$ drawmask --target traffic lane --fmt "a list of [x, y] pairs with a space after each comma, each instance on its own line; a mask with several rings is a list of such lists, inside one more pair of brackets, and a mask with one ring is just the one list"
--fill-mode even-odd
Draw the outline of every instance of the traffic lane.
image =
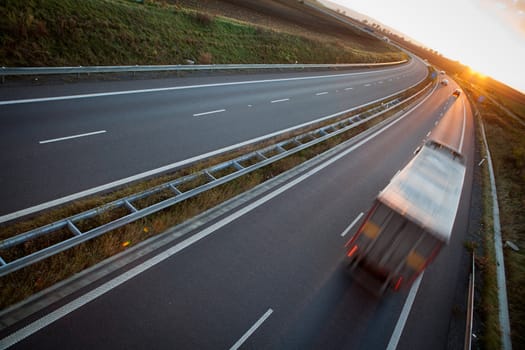
[[[216, 348], [231, 346], [268, 307], [275, 308], [275, 312], [254, 337], [265, 336], [260, 342], [277, 348], [282, 343], [304, 343], [304, 338], [295, 339], [293, 330], [300, 315], [314, 302], [320, 298], [338, 303], [341, 289], [350, 286], [353, 292], [344, 291], [344, 302], [351, 304], [353, 310], [366, 312], [371, 317], [367, 321], [354, 312], [350, 320], [356, 328], [366, 333], [363, 325], [391, 315], [380, 307], [373, 299], [363, 302], [363, 290], [342, 277], [340, 266], [344, 252], [344, 239], [339, 235], [356, 213], [367, 209], [376, 193], [409, 157], [411, 151], [434, 120], [415, 116], [387, 132], [367, 145], [382, 143], [372, 148], [363, 147], [326, 169], [218, 231], [212, 235], [83, 307], [18, 344], [19, 348], [29, 348], [37, 344], [45, 348], [60, 346], [80, 348], [111, 347], [141, 348], [154, 345], [183, 348]], [[393, 141], [401, 145], [399, 153], [391, 152]], [[58, 340], [55, 335], [59, 328], [61, 336]], [[375, 310], [380, 310], [383, 315], [376, 316]], [[415, 136], [407, 138], [414, 129]], [[105, 327], [99, 327], [103, 319]]]
[[[471, 106], [467, 103], [465, 138], [463, 152], [466, 162], [466, 174], [460, 204], [449, 245], [444, 247], [433, 263], [429, 266], [422, 281], [419, 291], [398, 346], [398, 349], [443, 349], [447, 346], [451, 349], [462, 349], [463, 341], [466, 310], [464, 306], [466, 302], [466, 294], [470, 262], [470, 255], [464, 246], [467, 236], [469, 221], [475, 146], [475, 129]], [[457, 295], [461, 295], [465, 298], [458, 300]], [[457, 329], [457, 324], [463, 326]], [[453, 338], [457, 343], [451, 342]]]
[[[121, 96], [117, 99], [103, 98], [107, 102], [102, 106], [93, 105], [86, 100], [67, 101], [59, 108], [51, 102], [44, 115], [36, 116], [40, 110], [39, 104], [27, 104], [34, 115], [34, 123], [19, 123], [21, 113], [6, 113], [0, 146], [9, 150], [2, 158], [9, 171], [3, 173], [0, 177], [2, 195], [15, 200], [0, 205], [0, 212], [7, 213], [111, 182], [201, 154], [323, 117], [390, 94], [393, 84], [384, 84], [384, 89], [362, 88], [336, 92], [332, 89], [325, 95], [317, 96], [312, 92], [280, 104], [272, 104], [272, 99], [280, 96], [262, 96], [263, 103], [252, 104], [255, 99], [249, 92], [220, 93], [227, 96], [235, 96], [237, 106], [218, 114], [193, 117], [192, 113], [208, 111], [224, 105], [199, 104], [199, 98], [188, 92], [168, 93], [149, 95], [148, 103], [134, 98]], [[41, 145], [40, 141], [84, 133], [105, 132], [88, 138]], [[74, 117], [79, 110], [85, 111], [90, 117]], [[285, 90], [303, 93], [306, 88], [290, 89]], [[264, 94], [275, 94], [274, 90], [265, 88]], [[127, 106], [126, 114], [121, 112], [123, 106]], [[177, 100], [174, 95], [182, 95]]]
[[[83, 99], [64, 100], [41, 102], [36, 102], [19, 105], [2, 105], [2, 122], [35, 123], [42, 122], [45, 113], [50, 117], [44, 121], [50, 124], [55, 118], [59, 122], [84, 117], [95, 117], [99, 113], [103, 114], [108, 108], [114, 115], [117, 110], [135, 109], [140, 108], [147, 109], [158, 105], [164, 109], [175, 104], [180, 108], [185, 104], [193, 105], [197, 102], [204, 103], [209, 100], [213, 102], [221, 101], [226, 105], [233, 104], [238, 98], [239, 93], [264, 96], [268, 96], [277, 91], [286, 92], [292, 92], [296, 89], [310, 88], [313, 93], [318, 88], [330, 88], [339, 84], [346, 84], [371, 82], [375, 79], [381, 79], [383, 74], [385, 78], [395, 76], [393, 73], [380, 71], [375, 73], [370, 72], [362, 73], [343, 73], [335, 75], [317, 76], [318, 79], [304, 78], [300, 80], [289, 80], [295, 77], [259, 81], [252, 84], [240, 81], [238, 85], [205, 86], [201, 85], [172, 87], [180, 90], [168, 90], [154, 91], [142, 90], [137, 94], [132, 93], [120, 95], [103, 95], [87, 98], [87, 103], [82, 103]], [[406, 84], [412, 84], [423, 79], [426, 73], [422, 71], [402, 74], [403, 80]]]
[[[280, 99], [294, 99], [323, 93], [327, 94], [346, 89], [355, 89], [360, 91], [352, 97], [353, 106], [376, 99], [400, 90], [416, 82], [408, 78], [387, 84], [376, 92], [369, 88], [364, 97], [361, 85], [374, 84], [368, 75], [355, 77], [345, 76], [326, 80], [273, 82], [249, 85], [209, 87], [184, 90], [162, 91], [137, 95], [102, 96], [95, 98], [75, 100], [53, 101], [15, 105], [0, 106], [2, 114], [1, 120], [3, 127], [0, 133], [0, 147], [16, 149], [21, 150], [38, 141], [99, 130], [124, 131], [130, 129], [140, 130], [146, 125], [169, 117], [175, 124], [180, 118], [197, 116], [212, 111], [264, 104]], [[307, 109], [309, 105], [299, 106]], [[257, 110], [251, 111], [257, 116]], [[330, 113], [336, 110], [324, 111]], [[326, 107], [331, 108], [329, 103]]]
[[74, 95], [145, 89], [154, 89], [177, 86], [200, 85], [208, 84], [227, 83], [242, 81], [267, 80], [281, 79], [287, 77], [302, 78], [323, 75], [336, 75], [344, 73], [364, 73], [389, 71], [398, 73], [411, 71], [416, 66], [421, 65], [420, 61], [412, 60], [404, 64], [390, 67], [342, 69], [336, 71], [323, 69], [314, 71], [298, 71], [276, 72], [271, 70], [258, 72], [248, 73], [240, 71], [228, 72], [208, 72], [182, 73], [181, 76], [137, 79], [121, 76], [120, 80], [80, 80], [73, 82], [65, 82], [52, 77], [44, 77], [31, 83], [25, 82], [11, 82], [8, 77], [6, 83], [0, 86], [0, 101], [4, 101], [29, 98], [39, 98], [57, 96]]

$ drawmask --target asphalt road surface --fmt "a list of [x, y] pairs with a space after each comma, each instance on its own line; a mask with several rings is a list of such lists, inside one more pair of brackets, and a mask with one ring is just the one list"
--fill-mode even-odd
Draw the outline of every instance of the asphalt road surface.
[[232, 146], [343, 111], [399, 92], [423, 80], [427, 74], [427, 68], [421, 61], [413, 60], [406, 64], [394, 67], [353, 71], [236, 75], [212, 77], [122, 81], [118, 82], [89, 82], [61, 85], [55, 84], [29, 87], [5, 86], [0, 89], [0, 142], [2, 170], [0, 177], [0, 218], [5, 215], [161, 168], [182, 165], [212, 152]]
[[[462, 263], [465, 249], [463, 245], [468, 223], [474, 143], [473, 119], [465, 98], [451, 98], [452, 87], [440, 87], [420, 105], [389, 126], [361, 137], [334, 156], [306, 172], [254, 199], [240, 209], [230, 212], [159, 255], [145, 257], [143, 262], [125, 274], [111, 277], [96, 289], [80, 291], [70, 299], [43, 311], [38, 315], [0, 333], [2, 346], [14, 341], [14, 349], [237, 349], [394, 349], [443, 349], [449, 345], [451, 319], [456, 318], [454, 296], [467, 282]], [[466, 156], [468, 168], [458, 214], [451, 241], [411, 289], [388, 294], [380, 300], [371, 296], [343, 272], [344, 245], [354, 231], [348, 226], [360, 224], [360, 214], [367, 211], [376, 195], [396, 172], [404, 166], [425, 138], [443, 136]], [[456, 341], [451, 348], [462, 348], [462, 344]]]

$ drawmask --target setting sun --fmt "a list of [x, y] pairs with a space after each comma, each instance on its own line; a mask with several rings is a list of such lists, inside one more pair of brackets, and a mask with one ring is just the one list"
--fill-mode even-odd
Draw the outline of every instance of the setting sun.
[[401, 2], [394, 2], [382, 0], [334, 0], [333, 2], [368, 16], [397, 31], [419, 42], [451, 59], [459, 61], [475, 70], [524, 92], [525, 92], [525, 77], [521, 67], [525, 59], [525, 32], [523, 24], [525, 20], [525, 3], [514, 1], [501, 1], [489, 0], [475, 1], [471, 0], [459, 1], [450, 0], [432, 1], [409, 0]]

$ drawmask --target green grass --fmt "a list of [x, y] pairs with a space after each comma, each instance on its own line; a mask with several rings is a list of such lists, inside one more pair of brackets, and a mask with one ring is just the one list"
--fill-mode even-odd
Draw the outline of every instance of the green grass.
[[[525, 127], [509, 116], [497, 106], [486, 99], [484, 103], [476, 103], [484, 123], [495, 174], [498, 195], [502, 236], [503, 242], [509, 240], [517, 244], [520, 248], [519, 253], [504, 247], [504, 253], [512, 342], [514, 348], [525, 348], [525, 287], [525, 230]], [[492, 205], [487, 171], [485, 171], [483, 184], [484, 198], [484, 218], [485, 248], [486, 252], [484, 268], [485, 276], [485, 284], [483, 294], [483, 304], [486, 327], [484, 338], [486, 349], [499, 349], [500, 345], [498, 323], [497, 292], [492, 224]], [[473, 90], [465, 84], [464, 88], [472, 97], [476, 101], [479, 96], [490, 94], [495, 99], [507, 105], [523, 120], [525, 120], [525, 106], [507, 101], [496, 93], [487, 91], [483, 86], [475, 86]]]
[[372, 50], [368, 51], [361, 46], [339, 41], [322, 41], [304, 36], [298, 36], [253, 26], [225, 18], [187, 10], [177, 6], [148, 1], [145, 5], [123, 0], [92, 0], [88, 1], [66, 0], [3, 0], [0, 9], [0, 63], [4, 66], [131, 65], [154, 64], [182, 64], [189, 59], [201, 64], [250, 63], [330, 63], [381, 62], [405, 59], [405, 54], [393, 49]]

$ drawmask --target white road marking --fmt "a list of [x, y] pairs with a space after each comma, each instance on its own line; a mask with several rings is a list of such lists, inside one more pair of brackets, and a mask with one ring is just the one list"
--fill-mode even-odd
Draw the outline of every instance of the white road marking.
[[328, 94], [328, 92], [319, 92], [321, 93], [316, 93], [316, 96], [319, 96]]
[[[225, 86], [233, 86], [237, 85], [254, 84], [279, 82], [294, 81], [320, 79], [335, 77], [342, 77], [368, 74], [371, 72], [356, 72], [352, 73], [348, 73], [329, 75], [316, 76], [274, 79], [270, 79], [221, 83], [204, 84], [183, 86], [132, 90], [119, 91], [73, 95], [25, 99], [0, 101], [0, 105], [6, 105], [30, 103], [44, 102], [64, 100], [79, 99], [112, 96], [134, 94], [149, 93], [169, 91], [201, 88]], [[374, 70], [373, 73], [385, 72], [390, 69], [384, 69], [382, 70]]]
[[275, 103], [285, 102], [291, 100], [288, 98], [283, 98], [285, 99], [272, 100], [271, 102], [272, 104]]
[[219, 110], [215, 110], [201, 113], [193, 114], [194, 117], [197, 117], [207, 115], [221, 113], [226, 111], [226, 109], [221, 109]]
[[400, 117], [391, 123], [369, 135], [342, 152], [329, 159], [292, 181], [287, 183], [281, 187], [237, 211], [170, 248], [164, 251], [129, 270], [74, 300], [68, 303], [0, 340], [0, 349], [8, 348], [63, 317], [78, 309], [122, 284], [197, 242], [272, 199], [346, 156], [398, 123], [432, 96], [430, 94]]
[[406, 300], [399, 318], [389, 342], [386, 350], [394, 350], [396, 349], [401, 336], [402, 332], [407, 320], [417, 293], [419, 287], [424, 273], [423, 271], [415, 281], [411, 288], [408, 296]]
[[426, 135], [426, 137], [429, 137], [431, 135], [431, 131], [429, 131]]
[[462, 127], [462, 131], [459, 148], [458, 150], [461, 154], [462, 150], [464, 141], [464, 138], [466, 130], [466, 109], [464, 99], [463, 102], [463, 118]]
[[87, 133], [74, 135], [70, 136], [47, 140], [39, 141], [39, 144], [44, 144], [49, 143], [62, 141], [71, 139], [78, 138], [95, 135], [98, 134], [106, 133], [106, 130], [101, 130], [99, 131], [91, 132]]
[[344, 237], [352, 228], [361, 218], [364, 214], [362, 211], [347, 228], [341, 233], [341, 237]]
[[353, 90], [353, 88], [351, 87], [343, 89], [346, 91], [351, 90]]
[[487, 159], [483, 158], [478, 164], [478, 167], [482, 165], [485, 161]]
[[235, 350], [239, 349], [246, 340], [252, 335], [273, 312], [273, 311], [270, 307], [263, 315], [234, 345], [229, 349], [231, 350]]
[[372, 85], [368, 83], [363, 86], [367, 87], [370, 87]]

